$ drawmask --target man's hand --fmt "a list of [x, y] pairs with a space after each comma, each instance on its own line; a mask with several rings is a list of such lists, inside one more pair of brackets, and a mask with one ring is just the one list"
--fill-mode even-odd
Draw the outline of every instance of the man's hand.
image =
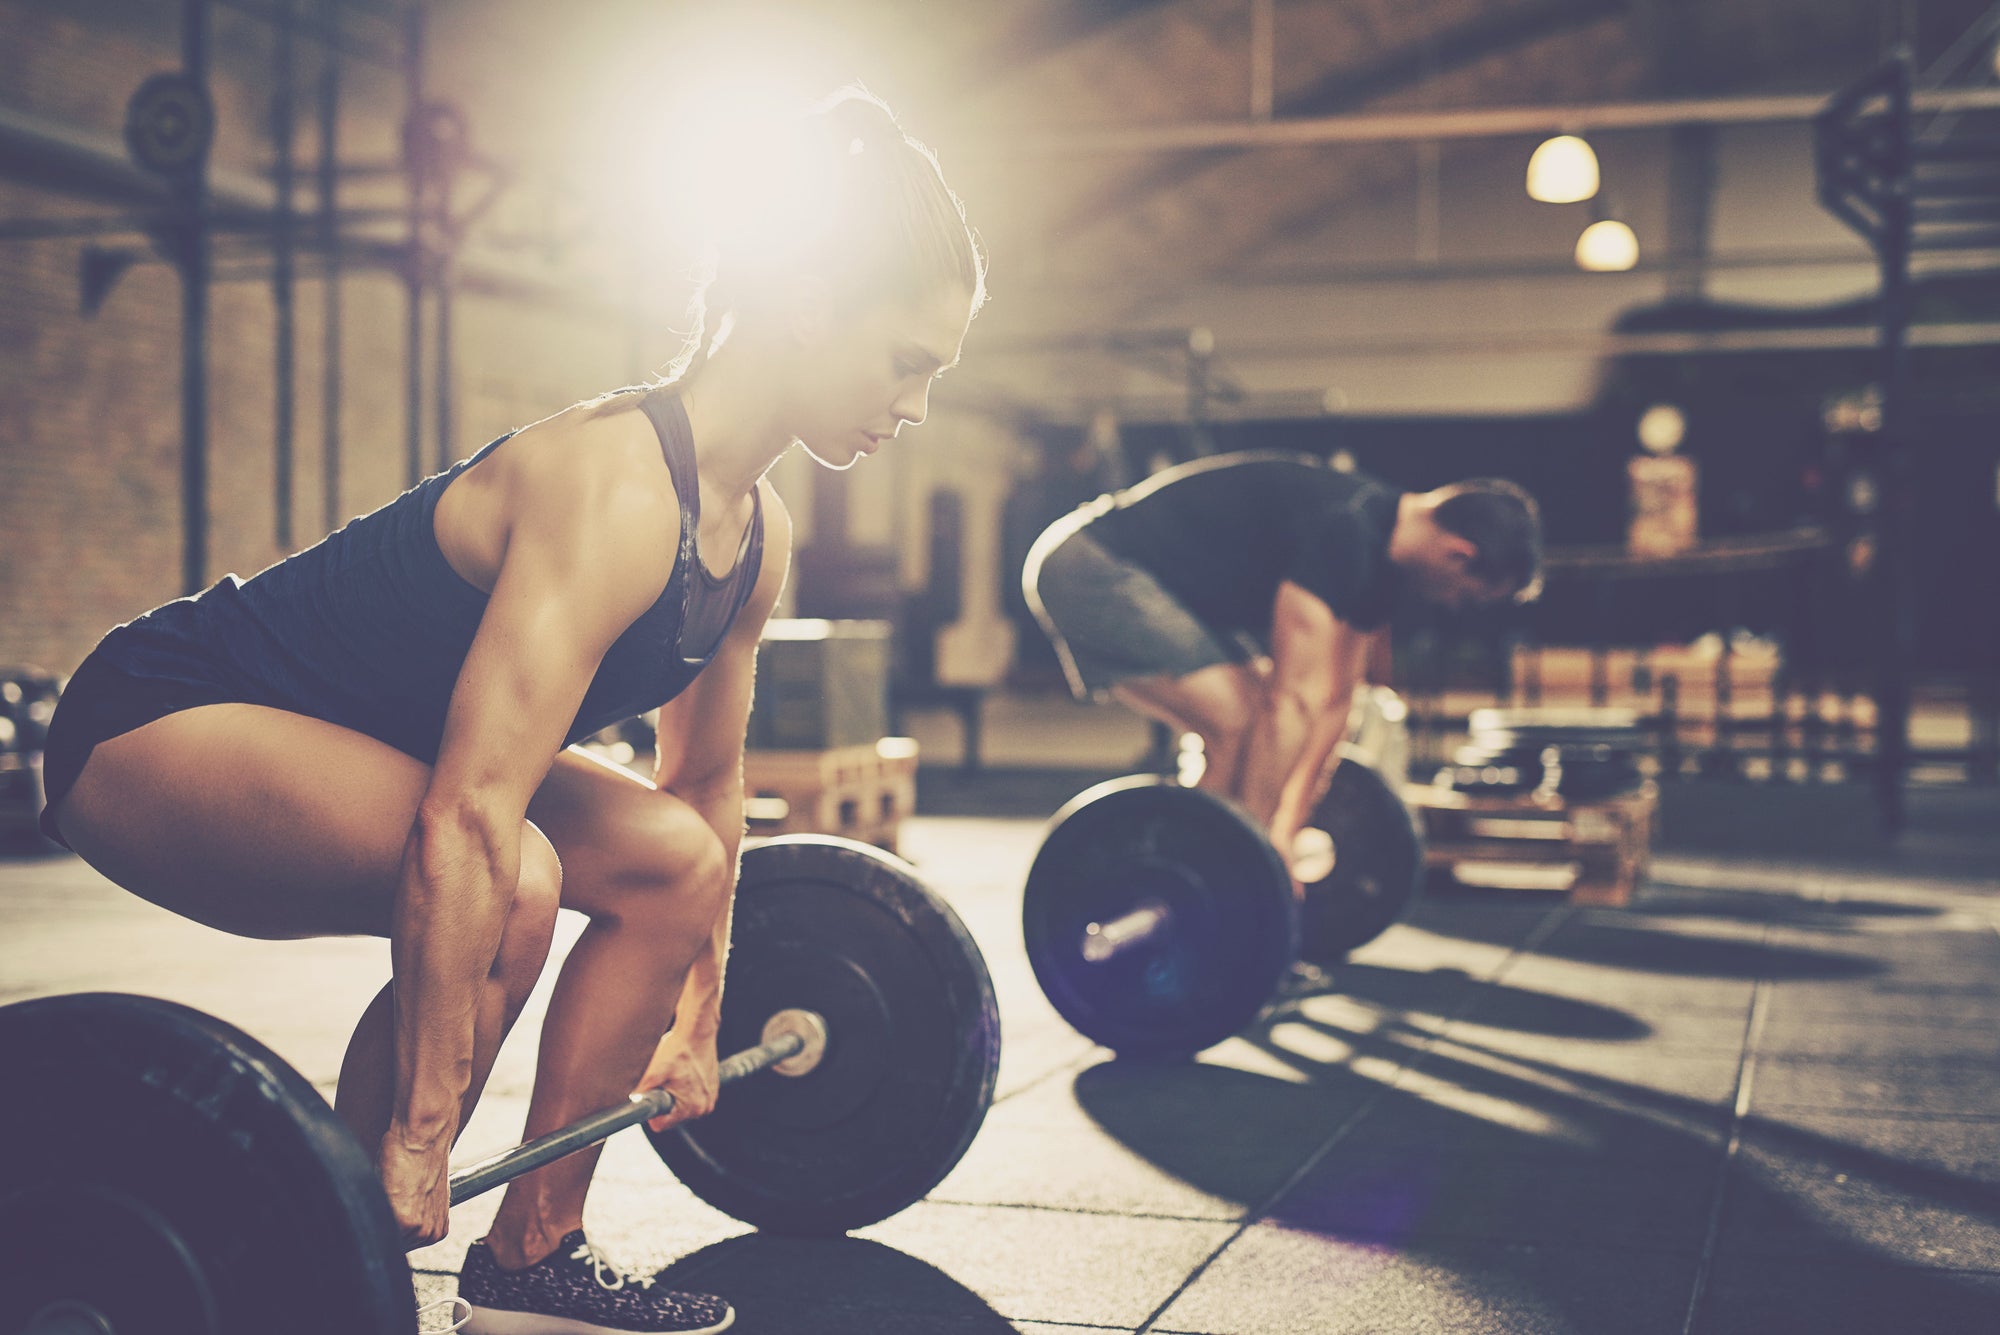
[[674, 1125], [704, 1116], [713, 1110], [719, 1091], [718, 1056], [713, 1027], [702, 1028], [703, 1038], [683, 1031], [677, 1026], [661, 1039], [635, 1093], [665, 1087], [674, 1097], [674, 1106], [667, 1114], [648, 1120], [647, 1126], [654, 1131], [663, 1131]]

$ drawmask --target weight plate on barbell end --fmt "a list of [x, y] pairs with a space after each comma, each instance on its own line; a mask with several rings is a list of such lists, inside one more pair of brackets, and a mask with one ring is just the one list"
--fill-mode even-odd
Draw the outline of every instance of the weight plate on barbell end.
[[815, 1070], [796, 1078], [764, 1071], [725, 1086], [712, 1116], [662, 1133], [646, 1132], [662, 1159], [699, 1198], [739, 1219], [776, 1234], [838, 1234], [885, 1218], [924, 1196], [950, 1172], [969, 1146], [991, 1102], [998, 1069], [1000, 1034], [996, 1000], [983, 958], [957, 915], [900, 860], [868, 845], [833, 837], [795, 834], [753, 845], [744, 852], [737, 887], [718, 1048], [727, 1053], [755, 1046], [770, 1015], [792, 1007], [812, 1012], [826, 1022], [826, 1052]]
[[[1208, 793], [1153, 776], [1131, 776], [1098, 785], [1070, 800], [1051, 821], [1023, 890], [1023, 927], [1031, 965], [1052, 1006], [1080, 1033], [1124, 1056], [1185, 1056], [1202, 1050], [1239, 1031], [1258, 1014], [1297, 955], [1299, 921], [1289, 875], [1266, 836], [1234, 806]], [[1110, 922], [1151, 899], [1167, 905], [1173, 919], [1155, 936], [1100, 962], [1085, 960], [1080, 945], [1088, 924]]]
[[1335, 769], [1327, 792], [1315, 808], [1310, 826], [1326, 831], [1333, 843], [1333, 866], [1319, 879], [1306, 883], [1300, 957], [1321, 966], [1337, 962], [1393, 925], [1405, 913], [1422, 879], [1423, 851], [1413, 817], [1401, 798], [1378, 773], [1343, 746], [1341, 762]]
[[128, 149], [138, 164], [159, 174], [176, 175], [196, 169], [212, 142], [215, 125], [213, 106], [205, 89], [198, 81], [178, 72], [164, 72], [147, 78], [128, 100], [124, 133]]
[[0, 1008], [0, 1065], [11, 1091], [0, 1103], [0, 1238], [0, 1331], [18, 1331], [43, 1308], [96, 1317], [119, 1335], [245, 1335], [279, 1328], [319, 1335], [405, 1335], [414, 1328], [414, 1293], [395, 1224], [370, 1162], [311, 1084], [262, 1045], [219, 1020], [174, 1003], [124, 994], [98, 993], [43, 998]]

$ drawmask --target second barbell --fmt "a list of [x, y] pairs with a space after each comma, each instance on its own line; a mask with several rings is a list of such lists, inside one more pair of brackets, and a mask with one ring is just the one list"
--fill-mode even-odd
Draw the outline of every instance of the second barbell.
[[1296, 959], [1329, 965], [1389, 927], [1405, 909], [1422, 875], [1421, 849], [1406, 807], [1386, 782], [1356, 754], [1338, 765], [1289, 866], [1257, 825], [1232, 802], [1151, 774], [1111, 780], [1074, 797], [1051, 821], [1024, 888], [1024, 934], [1031, 965], [1052, 1006], [1079, 1032], [1125, 1056], [1177, 1056], [1195, 1053], [1239, 1031], [1263, 1009]]

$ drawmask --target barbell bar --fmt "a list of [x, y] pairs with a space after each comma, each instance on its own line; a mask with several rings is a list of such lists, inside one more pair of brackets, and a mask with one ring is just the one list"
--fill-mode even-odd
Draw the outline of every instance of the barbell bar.
[[[455, 1206], [540, 1167], [595, 1144], [625, 1127], [669, 1114], [675, 1105], [675, 1097], [664, 1088], [633, 1093], [625, 1103], [608, 1107], [513, 1148], [453, 1172], [449, 1179], [450, 1203]], [[718, 1080], [720, 1087], [765, 1070], [795, 1078], [813, 1071], [824, 1054], [830, 1037], [823, 1019], [811, 1011], [792, 1009], [775, 1013], [764, 1025], [764, 1041], [718, 1062]]]

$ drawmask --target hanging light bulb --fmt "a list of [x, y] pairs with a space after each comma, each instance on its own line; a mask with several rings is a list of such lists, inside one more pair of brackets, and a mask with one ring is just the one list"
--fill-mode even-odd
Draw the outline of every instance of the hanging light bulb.
[[1552, 203], [1571, 203], [1589, 199], [1597, 193], [1600, 180], [1599, 166], [1595, 153], [1584, 139], [1570, 135], [1559, 135], [1546, 140], [1533, 152], [1527, 171], [1526, 189], [1532, 199]]
[[1581, 269], [1596, 272], [1614, 272], [1630, 270], [1635, 266], [1639, 255], [1638, 242], [1632, 229], [1622, 221], [1608, 219], [1591, 223], [1578, 238], [1574, 258]]

